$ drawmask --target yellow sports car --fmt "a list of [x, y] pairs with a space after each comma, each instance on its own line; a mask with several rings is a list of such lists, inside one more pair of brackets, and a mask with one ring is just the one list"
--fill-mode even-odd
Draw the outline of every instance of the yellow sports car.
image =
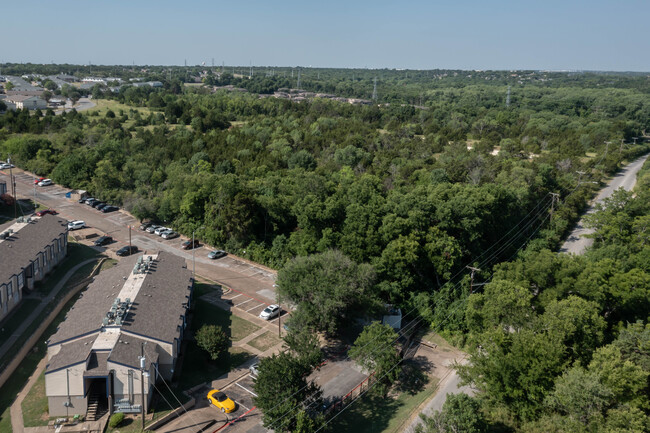
[[209, 403], [221, 409], [222, 412], [226, 413], [230, 413], [234, 411], [236, 407], [234, 401], [227, 397], [226, 394], [218, 390], [214, 389], [207, 394], [207, 398]]

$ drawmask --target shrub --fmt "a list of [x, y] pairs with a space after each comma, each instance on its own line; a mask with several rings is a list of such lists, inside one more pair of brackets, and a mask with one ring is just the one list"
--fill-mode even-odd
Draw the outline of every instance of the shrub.
[[120, 412], [118, 412], [113, 414], [110, 418], [109, 423], [109, 427], [114, 428], [118, 427], [122, 422], [124, 419], [124, 413]]

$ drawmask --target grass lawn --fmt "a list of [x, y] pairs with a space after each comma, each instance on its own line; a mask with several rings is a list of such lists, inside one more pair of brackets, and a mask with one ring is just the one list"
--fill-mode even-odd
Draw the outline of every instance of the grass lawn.
[[260, 327], [253, 323], [234, 315], [230, 316], [231, 324], [231, 337], [232, 341], [238, 341], [244, 338], [254, 332], [260, 329]]
[[35, 290], [44, 295], [47, 295], [67, 272], [76, 265], [82, 261], [100, 256], [99, 252], [88, 246], [74, 242], [68, 242], [68, 253], [66, 257], [53, 271], [46, 279], [35, 284]]
[[279, 344], [282, 340], [278, 338], [275, 332], [267, 332], [249, 341], [247, 344], [263, 352]]
[[48, 400], [45, 394], [45, 382], [44, 371], [43, 371], [34, 385], [25, 398], [22, 403], [23, 418], [25, 427], [47, 426], [49, 418], [48, 409]]
[[[194, 341], [187, 341], [183, 356], [182, 367], [177, 386], [179, 390], [184, 390], [204, 382], [215, 379], [248, 360], [252, 355], [239, 348], [232, 347], [215, 361], [211, 360], [206, 352], [198, 347]], [[233, 315], [229, 312], [198, 298], [213, 288], [208, 284], [197, 284], [195, 291], [195, 302], [191, 325], [192, 332], [196, 332], [204, 324], [219, 325], [234, 342], [259, 329], [257, 325]]]
[[76, 296], [68, 302], [43, 334], [37, 343], [25, 358], [18, 368], [0, 390], [0, 433], [7, 433], [12, 432], [10, 418], [10, 406], [17, 395], [26, 383], [29, 377], [35, 370], [37, 365], [46, 354], [46, 347], [45, 343], [56, 331], [59, 325], [64, 319], [68, 311], [76, 301], [78, 297]]
[[[0, 345], [4, 343], [15, 331], [22, 323], [22, 319], [28, 316], [40, 303], [40, 301], [36, 299], [24, 299], [20, 305], [15, 309], [11, 313], [3, 322], [0, 326]], [[18, 318], [18, 320], [13, 320], [12, 317]]]
[[416, 393], [403, 392], [396, 398], [377, 396], [370, 392], [356, 401], [330, 424], [327, 430], [333, 432], [348, 431], [358, 433], [396, 433], [402, 430], [413, 414], [415, 410], [419, 409], [419, 406], [436, 392], [438, 379], [430, 379], [423, 389]]

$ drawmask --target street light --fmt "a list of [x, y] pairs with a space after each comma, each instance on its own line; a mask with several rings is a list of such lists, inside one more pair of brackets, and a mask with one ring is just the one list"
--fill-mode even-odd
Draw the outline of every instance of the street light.
[[192, 254], [193, 276], [193, 280], [196, 280], [195, 275], [195, 232], [198, 230], [204, 229], [205, 227], [206, 226], [201, 226], [201, 227], [194, 229], [192, 233], [192, 245], [191, 243], [192, 250]]

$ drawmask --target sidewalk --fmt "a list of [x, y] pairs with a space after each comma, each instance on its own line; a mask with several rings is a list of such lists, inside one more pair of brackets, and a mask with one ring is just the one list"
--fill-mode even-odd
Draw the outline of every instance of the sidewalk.
[[51, 292], [47, 295], [30, 315], [22, 321], [21, 325], [15, 331], [0, 348], [0, 357], [3, 357], [12, 347], [17, 340], [33, 322], [35, 320], [40, 317], [43, 311], [58, 294], [65, 285], [70, 277], [80, 268], [99, 259], [95, 258], [92, 259], [88, 259], [76, 265], [67, 272], [56, 285]]

